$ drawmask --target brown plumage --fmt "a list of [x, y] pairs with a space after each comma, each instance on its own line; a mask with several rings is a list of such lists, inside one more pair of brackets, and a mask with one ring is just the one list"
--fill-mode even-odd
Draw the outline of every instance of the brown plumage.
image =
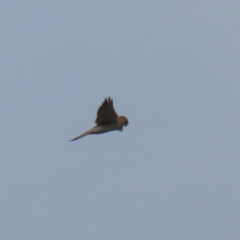
[[113, 102], [113, 100], [109, 97], [108, 99], [107, 97], [99, 108], [97, 112], [97, 117], [95, 121], [97, 125], [91, 129], [84, 133], [78, 136], [71, 140], [69, 141], [74, 141], [90, 134], [98, 134], [105, 133], [111, 131], [117, 130], [122, 131], [123, 127], [128, 125], [128, 119], [124, 116], [118, 116], [114, 109]]

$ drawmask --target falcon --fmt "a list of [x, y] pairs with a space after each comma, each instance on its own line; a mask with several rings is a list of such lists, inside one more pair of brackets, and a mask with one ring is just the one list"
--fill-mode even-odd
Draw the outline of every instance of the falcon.
[[110, 97], [106, 98], [102, 104], [99, 108], [97, 112], [97, 117], [95, 121], [97, 125], [92, 128], [86, 132], [76, 137], [69, 141], [74, 141], [91, 134], [100, 134], [116, 130], [122, 131], [124, 126], [126, 127], [129, 123], [128, 119], [124, 116], [118, 116], [115, 110], [114, 111], [113, 100]]

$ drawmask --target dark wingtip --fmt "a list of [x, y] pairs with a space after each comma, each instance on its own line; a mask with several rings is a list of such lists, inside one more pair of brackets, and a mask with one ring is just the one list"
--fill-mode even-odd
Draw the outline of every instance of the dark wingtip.
[[109, 98], [107, 99], [109, 103], [113, 104], [111, 103], [113, 103], [113, 99], [111, 97], [107, 97]]

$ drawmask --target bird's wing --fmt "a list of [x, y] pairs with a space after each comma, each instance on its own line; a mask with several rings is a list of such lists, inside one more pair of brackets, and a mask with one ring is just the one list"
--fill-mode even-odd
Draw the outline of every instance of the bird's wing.
[[86, 136], [93, 133], [93, 129], [95, 128], [93, 128], [84, 133], [76, 137], [69, 141], [74, 141]]
[[97, 113], [97, 117], [95, 121], [97, 125], [102, 124], [116, 122], [118, 116], [114, 109], [113, 102], [113, 100], [109, 97], [110, 98], [106, 98], [105, 100], [99, 108]]

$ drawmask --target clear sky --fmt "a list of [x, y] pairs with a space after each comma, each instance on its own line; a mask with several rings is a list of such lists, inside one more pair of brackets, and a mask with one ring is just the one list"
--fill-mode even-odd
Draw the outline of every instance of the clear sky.
[[[111, 1], [0, 1], [0, 93], [1, 123], [0, 178], [0, 240], [69, 240], [73, 239], [96, 240], [216, 240], [240, 240], [240, 92], [240, 1], [205, 0], [201, 1], [140, 1], [133, 0]], [[117, 114], [128, 116], [129, 124], [122, 133], [117, 131], [106, 134], [89, 136], [74, 142], [68, 142], [72, 138], [94, 126], [97, 109], [107, 96], [113, 97]]]

